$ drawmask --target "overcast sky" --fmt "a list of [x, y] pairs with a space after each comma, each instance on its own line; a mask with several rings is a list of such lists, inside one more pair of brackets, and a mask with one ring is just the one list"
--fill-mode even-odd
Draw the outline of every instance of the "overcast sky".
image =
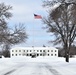
[[47, 13], [45, 8], [42, 7], [43, 1], [44, 0], [0, 0], [0, 3], [4, 2], [6, 5], [11, 5], [13, 7], [13, 11], [12, 9], [11, 11], [13, 15], [13, 16], [9, 21], [9, 26], [12, 27], [13, 27], [13, 25], [20, 23], [24, 23], [26, 27], [26, 31], [28, 35], [29, 35], [27, 40], [26, 43], [22, 43], [18, 45], [15, 46], [43, 46], [44, 45], [49, 46], [53, 46], [52, 43], [48, 43], [48, 41], [52, 40], [53, 38], [50, 34], [46, 32], [47, 31], [42, 28], [43, 26], [44, 28], [44, 25], [41, 19], [34, 19], [34, 15], [32, 14], [38, 14], [42, 16], [42, 17], [46, 16]]

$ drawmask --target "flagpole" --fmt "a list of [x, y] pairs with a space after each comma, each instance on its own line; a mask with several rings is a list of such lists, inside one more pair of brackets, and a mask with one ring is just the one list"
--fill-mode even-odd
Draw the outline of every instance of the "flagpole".
[[34, 24], [33, 26], [33, 48], [34, 46]]
[[[42, 19], [42, 16], [37, 14], [34, 14], [33, 12], [34, 18], [34, 19], [38, 20], [36, 19]], [[34, 24], [33, 27], [33, 46], [35, 43], [34, 36], [35, 32], [34, 34], [35, 29], [34, 31]], [[33, 48], [34, 50], [34, 47]]]
[[[33, 25], [33, 54], [34, 52], [34, 23]], [[34, 13], [33, 12], [33, 14], [34, 14]]]

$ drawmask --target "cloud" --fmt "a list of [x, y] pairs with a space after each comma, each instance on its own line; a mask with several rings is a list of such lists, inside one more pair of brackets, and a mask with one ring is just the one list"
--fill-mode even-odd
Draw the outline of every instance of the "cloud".
[[11, 5], [13, 8], [13, 10], [11, 11], [13, 15], [12, 19], [10, 20], [14, 23], [19, 22], [23, 22], [24, 24], [25, 20], [27, 22], [31, 22], [35, 19], [34, 18], [33, 14], [35, 13], [39, 14], [43, 16], [45, 15], [45, 11], [42, 6], [42, 1], [41, 0], [35, 1], [37, 0], [30, 0], [32, 1], [28, 0], [22, 0], [24, 1], [20, 0], [6, 0], [8, 1], [4, 0], [1, 0], [1, 2], [5, 2], [6, 5]]
[[[34, 19], [34, 14], [33, 16], [34, 13], [38, 14], [42, 16], [45, 16], [46, 14], [46, 13], [43, 7], [42, 6], [42, 1], [40, 0], [0, 0], [1, 2], [5, 2], [6, 5], [11, 5], [13, 8], [13, 10], [11, 10], [12, 14], [13, 14], [13, 16], [10, 20], [9, 22], [9, 26], [13, 27], [14, 24], [18, 24], [19, 22], [24, 23], [25, 23], [26, 27], [26, 31], [28, 35], [29, 35], [26, 43], [23, 43], [24, 46], [32, 46], [34, 44], [36, 46], [42, 46], [43, 44], [47, 45], [46, 44], [48, 45], [48, 41], [50, 40], [49, 34], [47, 34], [45, 30], [42, 29], [42, 27], [43, 25], [41, 20], [38, 20]], [[35, 42], [34, 40], [35, 43], [33, 43], [33, 36], [34, 35]], [[34, 30], [34, 34], [33, 34], [33, 30]]]

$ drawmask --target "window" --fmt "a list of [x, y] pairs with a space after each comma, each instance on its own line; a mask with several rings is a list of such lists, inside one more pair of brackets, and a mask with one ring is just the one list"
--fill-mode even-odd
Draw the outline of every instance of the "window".
[[45, 52], [45, 50], [42, 51]]
[[36, 55], [39, 56], [39, 54]]
[[39, 50], [36, 51], [39, 52]]
[[49, 53], [49, 50], [48, 51]]
[[39, 55], [42, 56], [42, 54]]
[[28, 57], [28, 54], [27, 55]]
[[15, 54], [16, 56], [18, 55], [16, 54]]
[[21, 56], [21, 54], [18, 55]]
[[14, 54], [11, 55], [14, 56]]
[[25, 50], [24, 51], [25, 53]]
[[21, 50], [18, 51], [21, 52]]
[[27, 54], [22, 54], [24, 56]]
[[49, 54], [48, 55], [49, 57]]
[[32, 56], [32, 54], [29, 55]]
[[28, 50], [27, 51], [28, 53]]
[[56, 50], [55, 51], [56, 53]]
[[57, 56], [57, 54], [54, 55]]
[[31, 53], [31, 50], [30, 51]]
[[42, 52], [42, 50], [39, 51]]
[[17, 53], [17, 50], [16, 51]]
[[53, 50], [50, 51], [53, 52]]
[[53, 56], [53, 54], [50, 55]]

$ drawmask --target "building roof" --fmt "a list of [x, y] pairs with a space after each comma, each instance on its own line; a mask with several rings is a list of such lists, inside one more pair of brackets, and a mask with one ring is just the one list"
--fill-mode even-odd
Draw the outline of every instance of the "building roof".
[[56, 49], [57, 51], [57, 48], [51, 47], [14, 47], [16, 48], [12, 48], [11, 50], [20, 49]]

